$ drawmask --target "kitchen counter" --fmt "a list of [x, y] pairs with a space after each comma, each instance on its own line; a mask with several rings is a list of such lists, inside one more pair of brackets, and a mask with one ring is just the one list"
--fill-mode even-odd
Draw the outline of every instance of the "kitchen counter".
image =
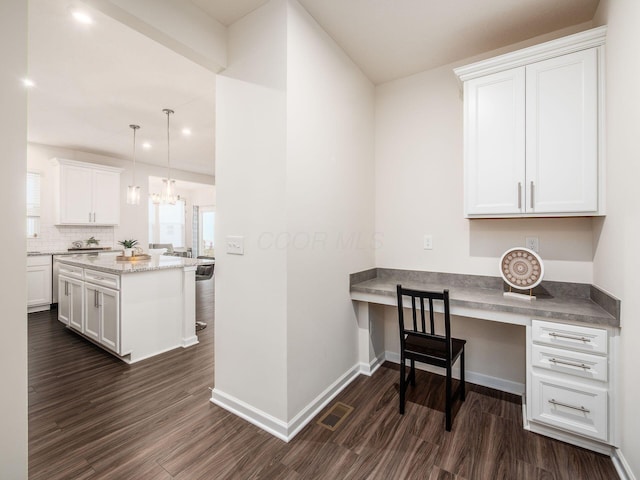
[[200, 260], [191, 258], [160, 255], [153, 255], [150, 260], [131, 261], [118, 261], [112, 256], [100, 257], [102, 256], [71, 255], [66, 257], [58, 259], [58, 262], [84, 268], [89, 268], [107, 273], [120, 274], [152, 271], [157, 270], [181, 268], [195, 269], [197, 265], [204, 263]]
[[501, 278], [497, 277], [388, 269], [372, 269], [351, 275], [350, 292], [353, 300], [392, 305], [396, 305], [396, 285], [401, 284], [406, 288], [413, 288], [423, 290], [449, 290], [451, 310], [452, 314], [482, 318], [519, 324], [526, 324], [526, 317], [534, 317], [554, 321], [565, 321], [616, 327], [620, 327], [620, 301], [592, 285], [561, 282], [543, 282], [533, 293], [538, 297], [532, 301], [509, 298], [504, 296], [504, 284]]
[[66, 255], [89, 254], [106, 253], [119, 252], [123, 251], [119, 249], [84, 249], [82, 250], [76, 250], [72, 251], [66, 250], [49, 250], [31, 251], [27, 251], [27, 256], [32, 256], [55, 255]]

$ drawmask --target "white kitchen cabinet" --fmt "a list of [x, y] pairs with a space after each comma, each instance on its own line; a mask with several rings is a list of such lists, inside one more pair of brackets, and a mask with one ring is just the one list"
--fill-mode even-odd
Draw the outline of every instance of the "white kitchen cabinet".
[[84, 286], [82, 280], [66, 276], [62, 274], [58, 278], [59, 285], [58, 306], [58, 320], [80, 332], [84, 332]]
[[122, 169], [61, 159], [55, 159], [56, 167], [56, 223], [60, 225], [118, 225], [120, 220], [120, 173]]
[[40, 255], [36, 256], [31, 256], [27, 257], [27, 304], [29, 313], [40, 311], [49, 310], [52, 298], [51, 294], [52, 270], [52, 257], [49, 255]]
[[456, 73], [464, 83], [464, 134], [465, 216], [470, 217], [585, 216], [604, 214], [604, 158], [601, 140], [603, 136], [603, 87], [602, 83], [605, 27], [595, 29], [456, 69]]
[[90, 338], [119, 354], [119, 327], [120, 323], [119, 312], [119, 291], [89, 283], [85, 283], [84, 287], [85, 295], [85, 335]]

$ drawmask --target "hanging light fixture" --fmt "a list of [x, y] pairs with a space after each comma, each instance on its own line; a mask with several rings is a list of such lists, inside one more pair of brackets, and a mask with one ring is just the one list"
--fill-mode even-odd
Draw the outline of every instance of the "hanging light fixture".
[[163, 180], [163, 186], [160, 201], [159, 203], [175, 205], [178, 197], [175, 193], [175, 180], [171, 179], [170, 162], [170, 115], [174, 113], [174, 111], [170, 109], [163, 109], [163, 111], [167, 116], [167, 160], [168, 170], [167, 178]]
[[133, 162], [132, 185], [128, 185], [127, 194], [127, 204], [134, 205], [138, 205], [140, 202], [140, 186], [136, 186], [136, 132], [141, 126], [132, 124], [128, 126], [133, 130]]

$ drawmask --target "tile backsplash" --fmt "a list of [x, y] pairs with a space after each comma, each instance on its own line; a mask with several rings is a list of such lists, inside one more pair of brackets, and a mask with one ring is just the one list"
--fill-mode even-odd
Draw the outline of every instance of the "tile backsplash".
[[101, 227], [77, 226], [41, 225], [40, 230], [40, 235], [36, 238], [27, 238], [27, 251], [64, 251], [73, 246], [71, 242], [78, 241], [85, 241], [93, 236], [99, 243], [98, 247], [108, 247], [115, 248], [116, 246], [114, 227], [105, 226]]

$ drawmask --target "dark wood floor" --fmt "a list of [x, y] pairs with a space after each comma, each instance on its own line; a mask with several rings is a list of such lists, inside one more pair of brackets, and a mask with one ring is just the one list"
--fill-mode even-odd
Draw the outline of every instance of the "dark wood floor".
[[32, 314], [29, 318], [29, 470], [31, 479], [229, 479], [468, 479], [586, 479], [593, 480], [618, 478], [609, 458], [522, 430], [520, 398], [469, 384], [468, 400], [458, 409], [451, 433], [445, 433], [441, 377], [418, 371], [416, 390], [409, 390], [406, 412], [402, 418], [397, 412], [398, 367], [387, 363], [370, 378], [361, 376], [335, 399], [356, 408], [334, 433], [312, 422], [288, 445], [209, 402], [213, 378], [213, 282], [198, 282], [198, 319], [209, 322], [209, 327], [199, 333], [200, 344], [188, 349], [178, 349], [131, 366], [125, 364], [67, 330], [55, 318], [55, 312]]

